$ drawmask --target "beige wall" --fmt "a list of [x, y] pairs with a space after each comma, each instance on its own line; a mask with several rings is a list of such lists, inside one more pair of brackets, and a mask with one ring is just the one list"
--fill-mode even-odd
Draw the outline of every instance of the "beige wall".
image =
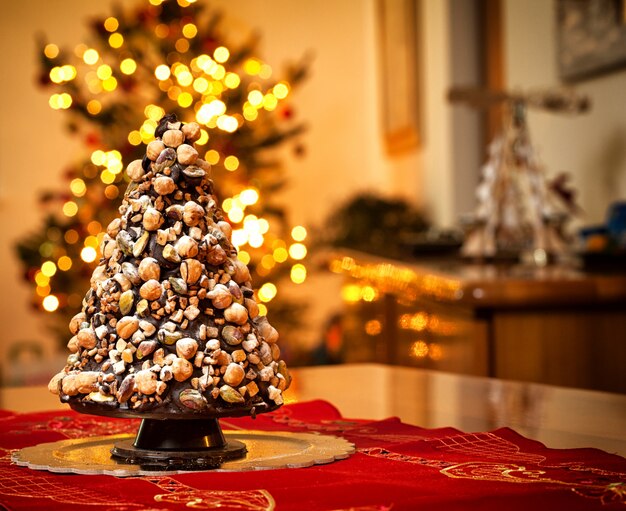
[[[63, 166], [72, 161], [80, 150], [80, 144], [63, 131], [63, 114], [49, 109], [47, 95], [37, 86], [36, 77], [37, 65], [36, 34], [45, 31], [53, 41], [61, 45], [78, 43], [85, 34], [83, 19], [100, 11], [107, 2], [84, 2], [80, 0], [69, 0], [64, 3], [27, 0], [22, 2], [7, 2], [3, 4], [3, 15], [0, 19], [0, 46], [3, 50], [3, 79], [0, 83], [0, 110], [3, 120], [0, 124], [0, 196], [0, 279], [2, 283], [0, 305], [0, 322], [2, 329], [0, 340], [0, 359], [4, 361], [9, 347], [17, 343], [30, 342], [40, 344], [48, 354], [55, 348], [40, 314], [32, 314], [29, 304], [31, 289], [23, 279], [14, 249], [15, 242], [29, 232], [38, 229], [44, 213], [38, 203], [38, 195], [43, 189], [56, 188], [67, 189], [63, 176]], [[0, 367], [5, 372], [10, 369], [4, 365]]]
[[449, 28], [450, 24], [448, 3], [437, 0], [425, 0], [422, 4], [422, 38], [423, 45], [421, 53], [423, 71], [423, 127], [424, 131], [421, 152], [424, 168], [424, 202], [436, 222], [448, 225], [453, 224], [452, 182], [453, 178], [452, 127], [452, 108], [445, 100], [445, 94], [451, 82]]

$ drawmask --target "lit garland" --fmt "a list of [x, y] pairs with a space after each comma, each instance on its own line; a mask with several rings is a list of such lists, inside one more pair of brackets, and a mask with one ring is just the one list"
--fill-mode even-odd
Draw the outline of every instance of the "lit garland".
[[78, 307], [94, 262], [98, 259], [103, 227], [115, 216], [126, 186], [123, 168], [143, 151], [140, 146], [153, 140], [158, 121], [165, 113], [175, 112], [185, 123], [195, 119], [203, 128], [196, 145], [211, 165], [223, 208], [233, 226], [233, 241], [239, 250], [239, 257], [253, 270], [262, 315], [266, 312], [264, 304], [278, 296], [278, 282], [284, 274], [297, 284], [306, 280], [307, 230], [302, 226], [286, 227], [286, 212], [271, 200], [283, 183], [280, 166], [264, 157], [264, 151], [298, 135], [303, 127], [291, 124], [292, 110], [286, 102], [294, 86], [304, 78], [306, 69], [303, 64], [292, 69], [289, 79], [272, 80], [273, 69], [253, 54], [254, 43], [235, 48], [223, 44], [216, 12], [206, 17], [202, 9], [189, 0], [149, 0], [149, 4], [130, 14], [119, 12], [93, 25], [95, 40], [66, 51], [51, 43], [42, 45], [43, 84], [54, 90], [49, 97], [50, 108], [67, 111], [71, 116], [70, 127], [84, 136], [90, 151], [87, 162], [69, 172], [69, 194], [47, 194], [43, 202], [60, 202], [61, 217], [51, 212], [42, 232], [20, 242], [18, 251], [27, 268], [27, 278], [35, 284], [36, 304], [45, 311], [66, 310], [72, 313]]
[[426, 272], [419, 272], [400, 264], [360, 260], [347, 256], [339, 256], [331, 258], [329, 267], [332, 272], [350, 276], [354, 281], [343, 286], [342, 297], [347, 303], [354, 303], [362, 300], [367, 302], [376, 301], [381, 293], [394, 294], [407, 301], [414, 301], [421, 297], [427, 297], [445, 300], [459, 300], [463, 295], [462, 283], [458, 280], [440, 276], [434, 273]]
[[[371, 256], [354, 258], [346, 255], [337, 255], [330, 258], [329, 267], [332, 272], [345, 275], [349, 277], [342, 287], [341, 297], [348, 306], [358, 306], [363, 302], [375, 302], [381, 299], [384, 294], [394, 295], [399, 303], [412, 303], [414, 307], [420, 297], [446, 301], [456, 301], [464, 297], [461, 281], [427, 271], [421, 271], [396, 263], [380, 261]], [[456, 322], [442, 318], [439, 314], [419, 310], [415, 312], [402, 314], [397, 317], [397, 327], [404, 335], [414, 333], [425, 336], [415, 339], [408, 347], [407, 355], [418, 361], [430, 360], [437, 363], [448, 356], [443, 345], [438, 342], [428, 341], [432, 337], [437, 338], [458, 336], [460, 331]], [[367, 319], [363, 325], [363, 331], [367, 336], [375, 337], [383, 334], [384, 324], [380, 319]]]

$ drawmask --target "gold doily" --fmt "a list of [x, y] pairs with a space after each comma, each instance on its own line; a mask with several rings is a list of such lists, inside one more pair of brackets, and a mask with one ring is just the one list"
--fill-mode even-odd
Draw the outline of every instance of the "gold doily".
[[[328, 463], [346, 458], [355, 452], [355, 445], [340, 437], [310, 433], [249, 431], [224, 431], [226, 439], [238, 440], [245, 443], [248, 451], [245, 458], [224, 463], [217, 471], [241, 471], [286, 468], [299, 468]], [[110, 450], [117, 441], [134, 437], [127, 434], [115, 435], [63, 440], [24, 448], [13, 454], [12, 461], [18, 465], [38, 470], [46, 470], [57, 473], [72, 473], [86, 475], [95, 475], [104, 474], [120, 477], [146, 475], [155, 475], [176, 473], [171, 471], [147, 471], [140, 466], [120, 463], [111, 458]]]

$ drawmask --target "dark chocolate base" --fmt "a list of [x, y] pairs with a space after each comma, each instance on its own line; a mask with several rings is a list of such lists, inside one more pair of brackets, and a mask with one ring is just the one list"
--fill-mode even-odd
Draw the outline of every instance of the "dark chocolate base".
[[95, 403], [69, 398], [61, 401], [68, 403], [74, 411], [87, 414], [123, 418], [132, 418], [166, 420], [190, 420], [194, 419], [250, 416], [254, 418], [256, 414], [273, 411], [281, 406], [275, 404], [269, 405], [263, 401], [256, 403], [245, 404], [231, 407], [209, 407], [202, 411], [184, 411], [172, 404], [166, 407], [163, 403], [159, 408], [139, 410], [125, 409], [119, 408], [116, 403], [109, 404], [105, 403]]
[[247, 451], [245, 444], [232, 439], [227, 442], [222, 432], [217, 419], [167, 420], [144, 419], [134, 440], [127, 439], [117, 442], [111, 451], [112, 457], [122, 463], [139, 464], [143, 470], [205, 470], [218, 468], [224, 462], [244, 457]]

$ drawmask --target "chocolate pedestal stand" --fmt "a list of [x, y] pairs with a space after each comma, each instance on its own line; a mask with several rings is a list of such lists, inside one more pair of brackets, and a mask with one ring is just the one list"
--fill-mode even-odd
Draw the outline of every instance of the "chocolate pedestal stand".
[[145, 470], [203, 470], [221, 467], [224, 462], [244, 457], [247, 450], [245, 444], [236, 440], [226, 441], [217, 419], [165, 420], [143, 419], [134, 440], [130, 439], [117, 442], [111, 451], [112, 457], [119, 461], [132, 464], [139, 464]]
[[199, 418], [197, 414], [184, 413], [174, 414], [149, 412], [137, 413], [112, 408], [107, 410], [93, 404], [70, 402], [71, 409], [83, 413], [125, 418], [141, 418], [142, 420], [134, 439], [128, 438], [117, 441], [111, 450], [112, 458], [118, 462], [136, 465], [147, 471], [180, 470], [203, 470], [219, 468], [224, 462], [245, 458], [248, 449], [244, 443], [231, 437], [227, 441], [222, 431], [217, 416], [255, 415], [259, 411], [269, 411], [278, 407], [257, 406], [252, 409], [241, 409], [234, 411], [216, 410], [215, 417]]

